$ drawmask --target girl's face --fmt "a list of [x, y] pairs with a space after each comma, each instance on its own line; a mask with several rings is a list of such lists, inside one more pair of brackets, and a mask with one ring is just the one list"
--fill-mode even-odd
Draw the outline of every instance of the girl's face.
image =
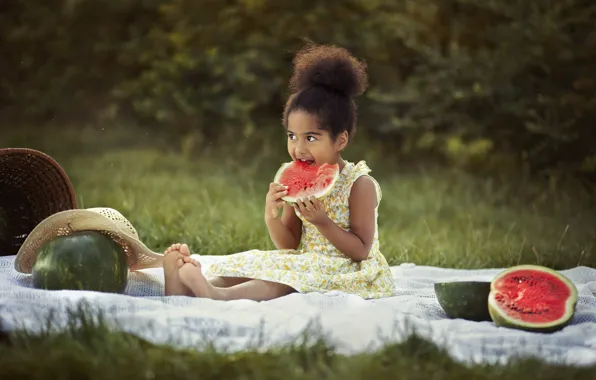
[[319, 129], [316, 117], [304, 111], [292, 111], [288, 117], [287, 140], [288, 151], [293, 160], [299, 160], [318, 165], [325, 163], [332, 164], [338, 163], [340, 156], [340, 152], [344, 149], [347, 144], [348, 138], [347, 132], [340, 133], [334, 142], [329, 131]]

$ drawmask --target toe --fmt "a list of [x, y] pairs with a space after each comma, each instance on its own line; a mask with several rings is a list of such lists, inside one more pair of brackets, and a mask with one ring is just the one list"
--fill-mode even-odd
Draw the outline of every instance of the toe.
[[182, 254], [188, 256], [190, 256], [190, 250], [187, 244], [182, 244], [179, 249]]

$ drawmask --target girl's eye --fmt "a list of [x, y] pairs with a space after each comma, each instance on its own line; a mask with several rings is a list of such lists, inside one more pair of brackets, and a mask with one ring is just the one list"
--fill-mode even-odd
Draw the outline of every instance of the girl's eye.
[[[307, 141], [312, 142], [316, 140], [315, 136], [307, 136]], [[291, 140], [295, 140], [295, 135], [290, 133], [289, 132], [288, 137]]]

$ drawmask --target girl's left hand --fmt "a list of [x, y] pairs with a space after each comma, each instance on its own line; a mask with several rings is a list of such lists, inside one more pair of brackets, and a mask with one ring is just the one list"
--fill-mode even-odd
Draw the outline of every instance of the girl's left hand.
[[313, 197], [311, 197], [304, 199], [298, 199], [296, 203], [293, 205], [294, 209], [299, 211], [304, 217], [307, 220], [315, 226], [323, 224], [330, 220], [326, 212], [324, 207], [321, 202], [317, 199]]

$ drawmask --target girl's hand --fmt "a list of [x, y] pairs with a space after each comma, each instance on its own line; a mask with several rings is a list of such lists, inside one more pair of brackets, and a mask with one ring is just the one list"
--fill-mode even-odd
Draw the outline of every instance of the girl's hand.
[[325, 209], [321, 202], [317, 199], [313, 197], [310, 197], [306, 199], [300, 199], [292, 206], [297, 210], [304, 216], [304, 218], [314, 225], [317, 226], [322, 225], [331, 220], [328, 216]]
[[284, 201], [280, 198], [287, 194], [287, 187], [273, 182], [269, 185], [269, 190], [266, 196], [265, 205], [265, 219], [275, 219], [279, 218], [279, 210], [283, 205]]

